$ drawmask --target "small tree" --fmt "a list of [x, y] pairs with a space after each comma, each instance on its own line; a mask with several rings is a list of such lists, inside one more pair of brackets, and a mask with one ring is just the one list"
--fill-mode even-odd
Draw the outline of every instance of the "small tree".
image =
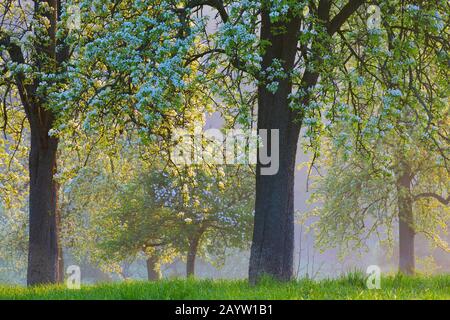
[[[106, 161], [97, 160], [92, 167], [85, 167], [65, 188], [69, 195], [65, 207], [64, 224], [71, 225], [71, 229], [86, 229], [80, 233], [70, 234], [66, 239], [70, 247], [75, 249], [80, 257], [88, 252], [90, 261], [119, 273], [121, 261], [146, 257], [149, 280], [154, 280], [160, 277], [159, 266], [180, 255], [186, 258], [188, 276], [194, 274], [196, 257], [200, 254], [205, 257], [208, 253], [216, 258], [224, 257], [227, 248], [245, 248], [249, 244], [252, 224], [253, 205], [252, 174], [242, 167], [231, 168], [221, 167], [191, 167], [179, 168], [148, 165], [138, 157], [131, 156], [128, 160], [121, 157], [111, 158], [111, 165]], [[113, 173], [112, 167], [118, 168]]]
[[381, 241], [393, 246], [392, 228], [397, 226], [399, 245], [399, 271], [406, 274], [413, 274], [415, 269], [414, 240], [416, 233], [422, 233], [436, 245], [450, 253], [450, 248], [442, 236], [448, 233], [450, 218], [448, 191], [449, 171], [445, 166], [439, 153], [434, 153], [419, 143], [409, 140], [409, 144], [397, 136], [397, 132], [392, 132], [370, 149], [373, 153], [369, 156], [356, 152], [350, 154], [341, 148], [332, 147], [324, 154], [323, 169], [327, 172], [323, 178], [319, 178], [314, 200], [321, 202], [323, 206], [315, 209], [316, 215], [320, 218], [316, 226], [319, 231], [318, 243], [324, 248], [339, 245], [346, 251], [364, 244], [370, 236], [377, 235]]

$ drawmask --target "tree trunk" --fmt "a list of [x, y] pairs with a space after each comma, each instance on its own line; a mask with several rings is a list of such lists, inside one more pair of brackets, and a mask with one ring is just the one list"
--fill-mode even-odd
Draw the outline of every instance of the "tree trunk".
[[161, 273], [159, 264], [159, 260], [157, 255], [152, 255], [146, 260], [148, 279], [150, 281], [156, 281], [161, 279]]
[[399, 272], [409, 275], [414, 274], [415, 266], [414, 243], [415, 232], [414, 229], [414, 223], [410, 185], [411, 185], [411, 170], [407, 165], [403, 164], [398, 176], [397, 187], [398, 199], [399, 231]]
[[[18, 92], [30, 126], [31, 136], [31, 142], [29, 160], [30, 189], [29, 196], [29, 245], [27, 279], [28, 285], [51, 283], [57, 282], [62, 277], [58, 273], [58, 257], [60, 250], [58, 243], [58, 221], [56, 209], [57, 205], [57, 186], [53, 178], [56, 168], [56, 155], [58, 143], [58, 139], [47, 135], [54, 122], [54, 114], [44, 107], [50, 102], [45, 93], [37, 93], [40, 78], [28, 77], [23, 73], [18, 73], [15, 78]], [[46, 32], [38, 32], [33, 42], [34, 46], [29, 60], [33, 63], [34, 69], [44, 73], [57, 73], [63, 70], [65, 61], [69, 58], [69, 48], [64, 43], [64, 39], [57, 39], [56, 34], [58, 22], [62, 11], [61, 1], [55, 0], [34, 1], [34, 14], [37, 19], [45, 18], [47, 22], [46, 27]], [[11, 43], [8, 36], [7, 49], [13, 62], [20, 64], [25, 63], [25, 55], [19, 45]]]
[[[262, 166], [259, 152], [257, 166], [255, 212], [254, 228], [249, 269], [249, 281], [254, 284], [264, 274], [271, 276], [279, 280], [289, 280], [293, 275], [294, 225], [294, 178], [296, 154], [300, 127], [294, 120], [296, 115], [289, 106], [289, 95], [292, 90], [292, 84], [289, 78], [278, 79], [278, 89], [274, 94], [267, 89], [264, 83], [258, 86], [258, 129], [279, 129], [279, 168], [277, 173], [273, 175], [261, 175]], [[275, 33], [277, 28], [270, 21], [269, 12], [263, 11], [262, 16], [261, 39], [270, 41], [271, 45], [267, 47], [263, 57], [262, 65], [264, 70], [273, 64], [274, 58], [283, 61], [284, 70], [291, 71], [293, 67], [297, 46], [298, 32], [300, 25], [300, 19], [296, 17], [284, 24], [285, 33]], [[270, 138], [268, 143], [270, 151]]]
[[198, 247], [200, 242], [201, 234], [198, 234], [193, 237], [190, 241], [189, 246], [187, 257], [186, 270], [186, 275], [187, 277], [191, 277], [195, 276], [195, 264], [196, 256], [198, 251]]
[[56, 209], [57, 205], [57, 185], [54, 180], [53, 176], [56, 170], [56, 158], [58, 142], [56, 138], [48, 136], [48, 132], [52, 126], [53, 118], [52, 114], [40, 106], [34, 106], [31, 112], [28, 116], [30, 122], [31, 134], [31, 148], [29, 158], [30, 188], [29, 201], [29, 246], [27, 280], [28, 285], [52, 283], [56, 283], [58, 280], [59, 251], [58, 238], [59, 221]]

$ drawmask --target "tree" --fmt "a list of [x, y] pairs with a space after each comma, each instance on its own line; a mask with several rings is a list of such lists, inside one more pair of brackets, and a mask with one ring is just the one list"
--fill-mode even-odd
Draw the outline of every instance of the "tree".
[[253, 208], [252, 174], [246, 169], [199, 166], [200, 167], [175, 167], [159, 156], [153, 156], [150, 160], [143, 158], [134, 143], [125, 143], [120, 151], [105, 157], [105, 153], [100, 149], [93, 153], [88, 164], [64, 183], [64, 190], [67, 195], [63, 208], [63, 225], [69, 225], [71, 230], [63, 232], [65, 245], [75, 252], [78, 258], [87, 256], [88, 260], [107, 271], [121, 273], [121, 263], [145, 257], [149, 280], [157, 280], [160, 276], [159, 266], [181, 256], [186, 260], [187, 275], [194, 275], [196, 257], [211, 255], [216, 261], [225, 256], [227, 248], [244, 248], [248, 245], [251, 232]]
[[[417, 232], [423, 233], [446, 251], [449, 247], [439, 236], [447, 232], [448, 216], [447, 182], [448, 178], [448, 90], [446, 64], [447, 59], [444, 21], [440, 14], [442, 3], [425, 4], [421, 7], [409, 5], [398, 15], [389, 14], [396, 10], [392, 3], [387, 3], [380, 7], [385, 17], [379, 27], [372, 29], [363, 41], [362, 34], [354, 34], [362, 45], [356, 45], [352, 52], [353, 57], [341, 69], [343, 74], [348, 80], [341, 95], [336, 98], [339, 113], [329, 113], [330, 120], [325, 131], [332, 137], [324, 156], [324, 165], [327, 175], [319, 181], [317, 194], [324, 202], [324, 207], [318, 211], [321, 234], [319, 242], [323, 245], [336, 240], [345, 247], [359, 244], [383, 227], [388, 228], [388, 243], [393, 244], [391, 231], [394, 221], [398, 221], [399, 257], [399, 271], [408, 274], [414, 273], [414, 239]], [[333, 236], [327, 241], [323, 232], [330, 232]]]
[[50, 0], [30, 2], [8, 1], [1, 5], [0, 41], [2, 73], [2, 86], [7, 86], [6, 94], [12, 102], [19, 100], [26, 115], [30, 130], [29, 182], [29, 242], [27, 280], [27, 284], [53, 283], [60, 279], [58, 272], [58, 251], [59, 242], [58, 238], [57, 185], [53, 178], [57, 165], [58, 138], [48, 134], [55, 122], [56, 113], [50, 109], [55, 100], [50, 98], [48, 87], [58, 81], [69, 59], [69, 51], [64, 42], [64, 38], [68, 31], [64, 26], [62, 1]]
[[252, 187], [253, 181], [253, 174], [244, 167], [223, 167], [219, 166], [211, 168], [188, 168], [188, 179], [184, 181], [179, 192], [182, 197], [175, 202], [173, 207], [178, 210], [178, 214], [183, 216], [188, 225], [183, 228], [187, 239], [184, 245], [187, 249], [186, 262], [186, 276], [193, 276], [195, 272], [195, 263], [198, 253], [208, 254], [223, 259], [226, 255], [226, 250], [232, 248], [245, 249], [249, 243], [252, 230], [254, 191]]
[[439, 163], [438, 157], [415, 145], [405, 145], [391, 134], [392, 144], [379, 143], [376, 148], [376, 154], [370, 157], [354, 154], [347, 155], [340, 149], [332, 148], [326, 153], [322, 168], [327, 172], [322, 178], [316, 177], [315, 200], [324, 204], [313, 211], [319, 219], [316, 225], [318, 232], [318, 244], [323, 248], [340, 246], [343, 253], [365, 245], [372, 236], [377, 236], [379, 240], [391, 246], [394, 244], [393, 227], [398, 228], [399, 251], [399, 271], [406, 274], [414, 274], [414, 238], [417, 233], [422, 233], [436, 245], [449, 252], [448, 244], [442, 236], [448, 233], [449, 214], [448, 201], [444, 196], [448, 185], [448, 170]]
[[[264, 273], [281, 280], [290, 280], [293, 274], [294, 220], [293, 201], [293, 194], [296, 150], [301, 127], [306, 112], [304, 108], [309, 107], [315, 98], [312, 92], [321, 76], [327, 75], [328, 69], [320, 67], [324, 58], [334, 53], [330, 41], [364, 1], [350, 1], [344, 4], [339, 1], [332, 6], [332, 1], [323, 0], [318, 2], [274, 1], [186, 1], [184, 12], [204, 6], [212, 7], [218, 12], [221, 22], [217, 32], [204, 32], [208, 37], [204, 42], [207, 47], [200, 56], [212, 56], [211, 61], [222, 61], [225, 69], [229, 68], [223, 56], [227, 58], [228, 64], [237, 71], [245, 72], [257, 87], [257, 129], [279, 130], [280, 149], [279, 170], [275, 175], [262, 175], [265, 166], [259, 156], [257, 167], [254, 233], [251, 252], [249, 274], [250, 282], [255, 283]], [[308, 18], [304, 17], [303, 12], [308, 5], [310, 12]]]

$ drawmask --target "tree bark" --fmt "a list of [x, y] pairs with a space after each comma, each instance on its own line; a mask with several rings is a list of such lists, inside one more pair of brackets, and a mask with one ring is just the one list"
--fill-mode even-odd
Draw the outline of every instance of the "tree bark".
[[187, 277], [191, 277], [195, 276], [195, 262], [198, 250], [199, 242], [200, 244], [201, 233], [200, 233], [191, 238], [187, 255], [186, 270], [186, 275]]
[[412, 206], [411, 189], [411, 171], [408, 165], [403, 163], [399, 173], [397, 183], [399, 228], [399, 272], [409, 275], [414, 274], [415, 270], [414, 237], [415, 239], [414, 220]]
[[[294, 221], [293, 204], [295, 161], [298, 139], [303, 116], [303, 111], [295, 112], [289, 107], [289, 96], [292, 91], [292, 85], [289, 74], [284, 78], [278, 79], [278, 90], [272, 94], [266, 87], [266, 83], [260, 81], [258, 88], [258, 129], [278, 129], [280, 142], [279, 159], [279, 172], [274, 175], [261, 175], [261, 162], [258, 154], [256, 185], [255, 217], [253, 238], [249, 269], [249, 283], [254, 283], [265, 274], [285, 282], [293, 277]], [[276, 60], [282, 62], [285, 73], [290, 73], [293, 69], [297, 52], [298, 40], [301, 22], [300, 13], [290, 13], [288, 19], [281, 19], [273, 24], [270, 20], [268, 3], [264, 2], [261, 12], [261, 34], [260, 38], [263, 43], [268, 43], [263, 54], [262, 65], [263, 72]], [[333, 36], [347, 20], [362, 4], [365, 0], [351, 0], [330, 20], [331, 1], [321, 0], [318, 5], [317, 16], [319, 22], [327, 32], [329, 36]], [[307, 105], [311, 99], [308, 90], [317, 84], [319, 73], [315, 70], [314, 65], [307, 65], [304, 72], [300, 87], [305, 94], [299, 101], [299, 105]], [[320, 63], [322, 51], [319, 39], [314, 39], [311, 46], [312, 59]], [[308, 56], [307, 48], [301, 48], [302, 53]]]
[[[277, 173], [273, 175], [261, 175], [262, 164], [258, 153], [256, 184], [255, 217], [249, 269], [249, 281], [254, 283], [265, 274], [280, 280], [289, 280], [293, 275], [294, 225], [294, 212], [293, 208], [294, 196], [294, 178], [296, 154], [300, 127], [294, 120], [296, 115], [289, 106], [289, 95], [292, 90], [292, 84], [289, 78], [278, 79], [278, 90], [274, 93], [270, 92], [263, 83], [258, 86], [258, 129], [279, 129], [279, 168]], [[288, 72], [293, 69], [294, 61], [296, 55], [298, 34], [300, 26], [300, 17], [291, 17], [289, 22], [283, 24], [285, 33], [275, 32], [279, 25], [275, 25], [270, 22], [269, 12], [265, 10], [262, 12], [261, 39], [270, 42], [263, 56], [262, 65], [263, 71], [272, 65], [275, 58], [283, 62], [283, 69]]]
[[58, 236], [59, 224], [59, 220], [57, 212], [57, 185], [53, 178], [53, 176], [56, 171], [56, 159], [58, 143], [58, 139], [53, 137], [49, 137], [48, 134], [53, 122], [53, 116], [51, 113], [40, 106], [34, 106], [28, 116], [30, 122], [31, 134], [31, 148], [29, 158], [30, 190], [29, 201], [29, 246], [27, 280], [28, 285], [51, 283], [58, 283], [59, 258], [59, 241]]
[[159, 260], [157, 255], [152, 255], [146, 260], [148, 279], [150, 281], [156, 281], [161, 279], [161, 273], [159, 264]]

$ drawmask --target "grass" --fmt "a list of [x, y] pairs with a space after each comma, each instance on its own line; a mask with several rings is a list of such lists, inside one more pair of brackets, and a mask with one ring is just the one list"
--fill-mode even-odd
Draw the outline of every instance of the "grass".
[[82, 286], [81, 290], [70, 290], [62, 286], [42, 286], [30, 288], [15, 286], [0, 286], [0, 299], [38, 299], [47, 300], [84, 299], [94, 300], [149, 299], [157, 300], [176, 299], [216, 299], [220, 300], [227, 299], [233, 300], [262, 299], [266, 300], [275, 299], [289, 300], [294, 299], [429, 299], [450, 300], [450, 274], [428, 277], [423, 276], [419, 277], [392, 276], [382, 278], [380, 290], [370, 290], [366, 288], [364, 274], [354, 273], [338, 279], [328, 279], [317, 281], [305, 279], [284, 283], [280, 283], [270, 280], [264, 280], [259, 285], [252, 287], [244, 280], [203, 280], [187, 279], [164, 280], [157, 282], [134, 281], [118, 283], [106, 283]]

